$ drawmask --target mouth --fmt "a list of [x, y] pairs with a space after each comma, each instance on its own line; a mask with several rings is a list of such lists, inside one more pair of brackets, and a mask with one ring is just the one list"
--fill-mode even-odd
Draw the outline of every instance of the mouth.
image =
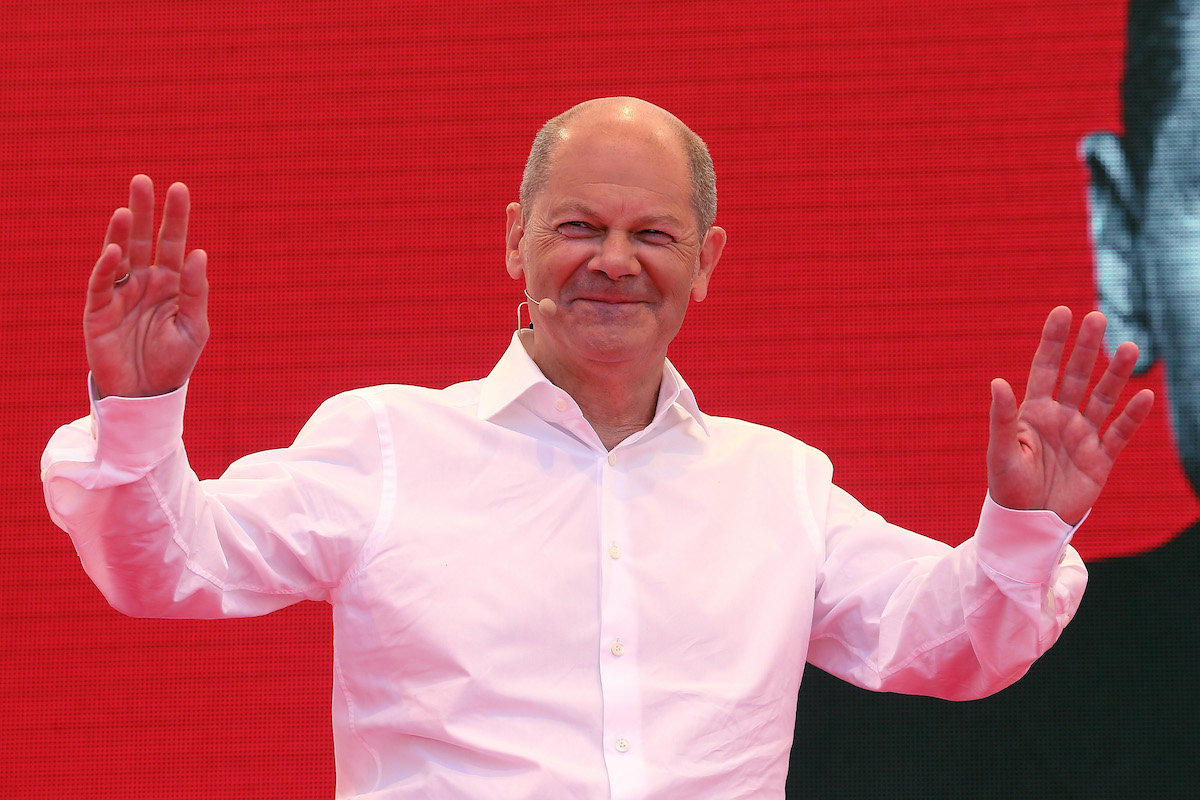
[[639, 315], [641, 310], [646, 307], [645, 301], [623, 298], [605, 297], [601, 298], [587, 297], [580, 297], [567, 304], [583, 318], [593, 318], [597, 320], [629, 320]]
[[575, 298], [576, 302], [594, 303], [598, 304], [615, 305], [635, 304], [646, 302], [645, 300], [635, 298], [617, 297], [600, 297], [582, 296]]

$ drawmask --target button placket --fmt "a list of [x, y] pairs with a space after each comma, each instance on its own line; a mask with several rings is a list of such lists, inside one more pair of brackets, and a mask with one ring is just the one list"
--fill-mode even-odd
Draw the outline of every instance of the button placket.
[[600, 639], [598, 643], [603, 711], [603, 731], [604, 749], [612, 799], [643, 797], [645, 789], [645, 767], [643, 749], [632, 744], [640, 740], [642, 729], [642, 696], [636, 656], [638, 613], [634, 566], [636, 558], [628, 515], [631, 478], [621, 467], [623, 459], [609, 452], [600, 463], [600, 538], [597, 542], [601, 564]]

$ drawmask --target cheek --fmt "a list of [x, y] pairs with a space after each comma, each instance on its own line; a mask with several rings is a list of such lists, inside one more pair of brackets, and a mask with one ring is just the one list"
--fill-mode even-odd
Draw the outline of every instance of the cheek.
[[1165, 327], [1174, 331], [1195, 331], [1200, 323], [1200, 221], [1187, 215], [1174, 215], [1174, 218], [1158, 217], [1148, 226], [1138, 247], [1137, 257], [1143, 267], [1147, 306], [1152, 317], [1162, 317]]
[[689, 293], [699, 271], [699, 260], [690, 252], [661, 249], [641, 251], [637, 253], [638, 260], [642, 265], [644, 270], [664, 295], [676, 295]]
[[1189, 215], [1162, 215], [1148, 226], [1139, 243], [1137, 255], [1146, 276], [1144, 305], [1152, 326], [1156, 355], [1165, 363], [1172, 422], [1181, 449], [1200, 450], [1200, 435], [1196, 432], [1200, 421], [1200, 232]]
[[[1200, 288], [1196, 287], [1200, 280], [1200, 270], [1193, 268], [1185, 272], [1180, 272], [1159, 282], [1159, 288], [1149, 300], [1152, 315], [1160, 332], [1161, 354], [1167, 361], [1169, 370], [1173, 369], [1177, 371], [1186, 364], [1193, 380], [1200, 380], [1196, 367], [1200, 360]], [[1162, 262], [1159, 266], [1165, 273], [1180, 266]], [[1192, 390], [1200, 392], [1199, 381]]]
[[573, 271], [586, 262], [593, 255], [595, 248], [586, 241], [568, 239], [561, 237], [555, 237], [538, 240], [530, 243], [525, 253], [526, 270], [546, 275], [561, 275]]

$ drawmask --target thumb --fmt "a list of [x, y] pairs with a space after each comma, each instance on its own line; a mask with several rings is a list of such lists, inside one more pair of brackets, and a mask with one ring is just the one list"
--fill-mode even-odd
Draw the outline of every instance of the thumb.
[[991, 381], [990, 388], [992, 401], [990, 419], [993, 432], [996, 430], [997, 426], [1010, 427], [1015, 425], [1018, 408], [1014, 391], [1008, 382], [1002, 378], [996, 378]]

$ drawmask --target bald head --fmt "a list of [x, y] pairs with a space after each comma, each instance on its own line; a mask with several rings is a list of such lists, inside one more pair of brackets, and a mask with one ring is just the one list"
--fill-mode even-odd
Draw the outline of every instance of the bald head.
[[600, 132], [617, 137], [633, 137], [643, 139], [657, 139], [687, 161], [691, 182], [691, 201], [701, 236], [713, 225], [716, 214], [716, 197], [715, 176], [712, 161], [704, 142], [678, 118], [661, 108], [638, 98], [626, 97], [590, 99], [573, 107], [545, 123], [535, 137], [525, 169], [520, 189], [520, 204], [527, 211], [543, 188], [553, 167], [554, 154], [558, 145], [579, 131]]

